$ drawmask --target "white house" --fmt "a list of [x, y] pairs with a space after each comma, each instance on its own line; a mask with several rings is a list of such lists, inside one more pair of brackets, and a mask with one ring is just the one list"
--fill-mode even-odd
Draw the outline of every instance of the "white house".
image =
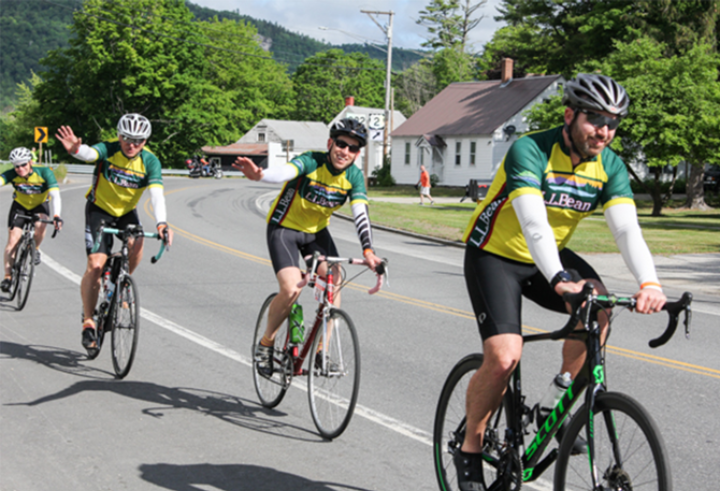
[[563, 79], [560, 75], [527, 77], [518, 79], [512, 79], [512, 60], [505, 58], [502, 72], [503, 78], [499, 80], [451, 84], [442, 91], [392, 133], [392, 174], [398, 184], [416, 184], [419, 178], [419, 165], [424, 165], [430, 174], [438, 175], [438, 184], [452, 186], [464, 186], [472, 179], [489, 184], [509, 147], [517, 139], [517, 135], [525, 132], [529, 129], [523, 113], [534, 105], [559, 92]]

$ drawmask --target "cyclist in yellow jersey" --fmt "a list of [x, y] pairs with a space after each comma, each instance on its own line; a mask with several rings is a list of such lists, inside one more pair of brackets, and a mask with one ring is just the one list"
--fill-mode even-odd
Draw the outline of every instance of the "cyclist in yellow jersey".
[[[290, 163], [276, 168], [266, 169], [259, 168], [249, 158], [239, 157], [233, 165], [244, 173], [250, 180], [286, 184], [271, 206], [268, 216], [267, 239], [270, 254], [280, 291], [270, 304], [267, 329], [256, 350], [257, 366], [262, 375], [272, 376], [272, 347], [277, 330], [288, 316], [292, 305], [300, 294], [299, 284], [301, 280], [299, 257], [309, 255], [316, 251], [323, 255], [337, 256], [338, 252], [327, 228], [331, 215], [349, 199], [353, 213], [358, 236], [369, 266], [373, 271], [382, 261], [374, 254], [368, 211], [368, 202], [362, 173], [354, 162], [367, 139], [367, 132], [364, 125], [355, 120], [346, 118], [339, 121], [332, 126], [327, 144], [328, 152], [307, 152], [293, 159]], [[335, 299], [335, 305], [339, 305], [339, 294]], [[337, 281], [341, 281], [341, 274], [336, 274]], [[320, 269], [321, 276], [326, 273]]]
[[[563, 102], [566, 106], [563, 126], [526, 135], [514, 142], [504, 159], [485, 198], [477, 207], [466, 230], [465, 279], [482, 339], [484, 356], [483, 364], [470, 381], [467, 390], [467, 430], [461, 450], [454, 455], [460, 491], [485, 491], [481, 454], [485, 429], [490, 415], [501, 403], [508, 381], [522, 354], [521, 301], [523, 295], [551, 311], [566, 312], [562, 293], [579, 292], [586, 281], [593, 281], [596, 293], [607, 293], [598, 275], [589, 264], [566, 247], [579, 221], [601, 206], [619, 249], [640, 286], [635, 296], [639, 313], [659, 312], [666, 300], [659, 283], [651, 255], [640, 230], [627, 172], [620, 158], [609, 147], [622, 118], [628, 114], [629, 99], [623, 87], [609, 77], [595, 74], [580, 74], [565, 84]], [[564, 344], [561, 372], [574, 377], [583, 365], [585, 354], [583, 342], [568, 339]], [[598, 315], [604, 337], [607, 331], [608, 317], [602, 312]], [[584, 445], [578, 440], [573, 451], [584, 452]]]
[[[0, 289], [4, 292], [8, 292], [11, 284], [11, 274], [16, 248], [22, 236], [22, 230], [27, 220], [16, 215], [32, 216], [36, 214], [49, 217], [48, 198], [52, 198], [54, 227], [58, 230], [62, 228], [60, 192], [53, 172], [45, 167], [33, 167], [34, 161], [31, 151], [24, 147], [19, 147], [12, 150], [8, 158], [14, 167], [0, 175], [0, 186], [7, 184], [12, 184], [15, 190], [8, 218], [8, 239], [4, 254], [4, 277], [0, 285]], [[42, 244], [46, 229], [45, 223], [36, 222], [34, 239], [37, 249]], [[38, 249], [35, 255], [35, 265], [41, 264], [41, 255]]]
[[[100, 287], [102, 269], [112, 247], [112, 236], [106, 236], [97, 253], [91, 252], [96, 231], [101, 222], [108, 226], [122, 229], [131, 224], [140, 224], [136, 207], [145, 189], [149, 189], [155, 215], [157, 229], [168, 247], [172, 244], [173, 232], [167, 225], [165, 200], [164, 196], [160, 160], [145, 147], [152, 130], [150, 120], [139, 114], [126, 114], [121, 117], [117, 125], [118, 140], [99, 143], [91, 147], [82, 143], [82, 139], [76, 136], [69, 126], [60, 126], [56, 136], [63, 144], [68, 153], [80, 160], [96, 163], [92, 185], [87, 193], [85, 238], [87, 258], [87, 267], [81, 283], [81, 292], [83, 307], [82, 343], [85, 348], [96, 348], [96, 327], [92, 317]], [[143, 238], [129, 241], [129, 267], [132, 274], [142, 258]]]

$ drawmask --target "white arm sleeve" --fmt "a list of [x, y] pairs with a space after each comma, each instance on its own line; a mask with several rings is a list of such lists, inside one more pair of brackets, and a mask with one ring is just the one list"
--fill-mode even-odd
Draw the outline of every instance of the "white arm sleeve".
[[149, 189], [152, 204], [154, 211], [156, 222], [158, 224], [162, 222], [167, 222], [166, 204], [163, 192], [163, 188], [159, 187], [153, 187]]
[[549, 283], [555, 275], [563, 269], [553, 231], [548, 221], [546, 208], [542, 197], [534, 194], [525, 194], [515, 198], [511, 203], [517, 216], [528, 246], [529, 251], [536, 265]]
[[260, 180], [261, 182], [272, 183], [284, 183], [298, 176], [298, 169], [293, 165], [288, 164], [263, 170], [263, 174]]
[[50, 196], [53, 210], [53, 216], [61, 216], [61, 201], [60, 192], [57, 188], [49, 191]]
[[99, 157], [98, 152], [93, 148], [85, 144], [81, 144], [79, 148], [77, 153], [72, 156], [78, 159], [87, 162], [92, 162], [96, 161]]
[[351, 207], [353, 213], [357, 234], [360, 241], [363, 252], [368, 249], [372, 250], [372, 231], [369, 218], [368, 207], [365, 203], [354, 203]]
[[641, 286], [650, 283], [646, 288], [655, 288], [661, 290], [651, 253], [644, 239], [638, 222], [636, 208], [630, 204], [617, 204], [607, 208], [604, 213], [608, 225], [614, 237], [616, 243], [628, 268]]

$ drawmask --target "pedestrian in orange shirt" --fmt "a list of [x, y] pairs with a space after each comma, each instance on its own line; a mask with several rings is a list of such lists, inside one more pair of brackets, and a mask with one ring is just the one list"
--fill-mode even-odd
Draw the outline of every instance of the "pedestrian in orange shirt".
[[424, 205], [424, 197], [426, 196], [430, 201], [432, 206], [435, 203], [430, 194], [430, 189], [431, 185], [430, 178], [429, 174], [423, 165], [420, 166], [421, 172], [420, 179], [418, 183], [420, 186], [420, 205]]

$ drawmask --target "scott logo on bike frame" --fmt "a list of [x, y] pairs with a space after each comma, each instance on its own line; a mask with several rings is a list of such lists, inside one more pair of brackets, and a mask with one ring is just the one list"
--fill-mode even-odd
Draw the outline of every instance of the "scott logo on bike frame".
[[561, 423], [566, 417], [575, 400], [577, 395], [573, 392], [574, 380], [561, 399], [540, 428], [536, 436], [526, 451], [525, 456], [526, 461], [529, 461], [549, 434], [551, 429], [559, 422]]

